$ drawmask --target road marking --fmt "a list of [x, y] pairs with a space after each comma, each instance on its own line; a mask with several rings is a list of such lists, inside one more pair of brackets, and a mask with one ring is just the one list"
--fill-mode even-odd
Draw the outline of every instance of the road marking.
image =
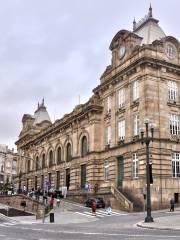
[[[90, 232], [72, 231], [66, 231], [56, 230], [56, 233], [66, 234], [70, 234], [75, 235], [73, 234], [90, 235], [94, 235], [101, 236], [99, 235], [106, 236], [116, 236], [133, 237], [143, 237], [144, 240], [147, 237], [153, 237], [153, 239], [157, 239], [161, 237], [161, 238], [166, 239], [170, 238], [179, 239], [179, 236], [175, 235], [159, 235], [143, 234], [132, 234], [120, 233], [116, 233], [98, 232]], [[54, 229], [50, 230], [51, 229], [43, 229], [42, 227], [41, 231], [46, 232], [50, 232], [54, 233], [55, 232]], [[39, 231], [39, 229], [23, 227], [22, 229], [26, 230]], [[13, 226], [13, 228], [20, 228], [17, 226]]]
[[74, 212], [80, 215], [86, 216], [87, 217], [94, 218], [94, 215], [93, 217], [91, 213], [91, 215], [87, 215], [86, 213], [76, 212]]
[[[101, 218], [106, 217], [113, 216], [117, 216], [128, 215], [123, 213], [121, 213], [123, 214], [115, 212], [114, 211], [109, 214], [105, 211], [101, 210], [100, 210], [96, 211], [96, 218], [97, 217]], [[94, 218], [95, 216], [91, 214], [93, 213], [91, 212], [86, 211], [82, 212], [79, 212], [77, 211], [74, 213], [88, 217], [92, 217]]]
[[68, 205], [68, 204], [72, 204], [72, 205], [76, 206], [87, 209], [88, 208], [79, 204], [68, 202], [62, 202], [64, 203]]
[[[97, 211], [96, 213], [96, 217], [100, 217], [100, 218], [105, 216], [103, 215], [97, 214]], [[83, 212], [87, 214], [87, 215], [91, 215], [92, 217], [92, 213], [90, 212]], [[93, 215], [93, 217], [94, 217], [94, 216]]]
[[103, 212], [102, 210], [102, 212], [98, 211], [96, 211], [96, 214], [99, 215], [99, 214], [103, 216], [108, 216], [107, 212]]

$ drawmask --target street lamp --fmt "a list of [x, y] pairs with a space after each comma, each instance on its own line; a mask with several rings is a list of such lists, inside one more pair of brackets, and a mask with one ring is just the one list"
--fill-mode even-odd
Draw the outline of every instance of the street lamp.
[[[153, 219], [151, 215], [151, 197], [150, 180], [150, 176], [152, 169], [150, 164], [149, 155], [149, 143], [153, 141], [154, 129], [153, 125], [152, 124], [149, 128], [149, 121], [147, 118], [145, 121], [145, 132], [142, 128], [141, 131], [141, 143], [144, 144], [145, 142], [146, 146], [146, 174], [147, 192], [147, 206], [146, 208], [147, 212], [147, 216], [145, 218], [145, 222], [153, 222]], [[150, 130], [150, 135], [149, 133]]]

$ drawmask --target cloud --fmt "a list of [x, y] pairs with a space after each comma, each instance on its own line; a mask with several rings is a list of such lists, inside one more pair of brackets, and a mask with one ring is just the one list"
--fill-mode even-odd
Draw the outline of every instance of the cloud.
[[[111, 61], [111, 54], [108, 48], [113, 37], [121, 28], [132, 29], [132, 21], [134, 17], [138, 20], [146, 14], [149, 6], [149, 0], [126, 1], [112, 0], [113, 1], [97, 0], [78, 0], [74, 1], [54, 0], [33, 0], [29, 1], [19, 0], [8, 0], [4, 1], [0, 0], [1, 5], [0, 12], [0, 80], [1, 84], [0, 93], [0, 143], [10, 144], [12, 146], [14, 141], [17, 140], [21, 127], [21, 119], [24, 113], [28, 113], [33, 114], [38, 102], [45, 96], [45, 102], [52, 118], [59, 118], [67, 112], [71, 111], [78, 102], [78, 95], [81, 95], [82, 101], [87, 101], [92, 93], [92, 89], [99, 84], [99, 78], [106, 67]], [[178, 0], [164, 2], [151, 0], [155, 17], [160, 18], [160, 24], [163, 28], [165, 32], [179, 38], [179, 31], [177, 22], [179, 22], [179, 12], [180, 4]]]

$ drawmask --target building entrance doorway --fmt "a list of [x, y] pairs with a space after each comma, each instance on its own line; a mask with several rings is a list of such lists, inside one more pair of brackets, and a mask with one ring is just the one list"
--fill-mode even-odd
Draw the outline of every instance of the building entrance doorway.
[[26, 191], [29, 192], [29, 179], [27, 179], [26, 184]]
[[174, 193], [174, 197], [175, 203], [179, 203], [179, 193]]
[[86, 164], [82, 165], [81, 166], [81, 188], [85, 188], [86, 178]]
[[70, 168], [66, 169], [66, 183], [67, 191], [69, 189], [70, 185], [70, 169], [68, 169]]
[[123, 156], [119, 156], [117, 159], [117, 186], [118, 188], [122, 188], [123, 186], [124, 172], [124, 161]]

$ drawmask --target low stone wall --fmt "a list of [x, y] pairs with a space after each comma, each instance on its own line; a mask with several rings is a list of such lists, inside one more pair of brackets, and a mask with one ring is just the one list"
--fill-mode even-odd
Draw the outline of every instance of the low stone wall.
[[13, 208], [15, 208], [20, 210], [24, 210], [24, 207], [21, 206], [21, 202], [24, 201], [26, 201], [26, 204], [25, 211], [35, 214], [37, 219], [40, 218], [42, 218], [44, 211], [44, 205], [41, 203], [25, 195], [9, 195], [5, 196], [3, 195], [1, 196], [0, 194], [0, 203], [8, 205]]

